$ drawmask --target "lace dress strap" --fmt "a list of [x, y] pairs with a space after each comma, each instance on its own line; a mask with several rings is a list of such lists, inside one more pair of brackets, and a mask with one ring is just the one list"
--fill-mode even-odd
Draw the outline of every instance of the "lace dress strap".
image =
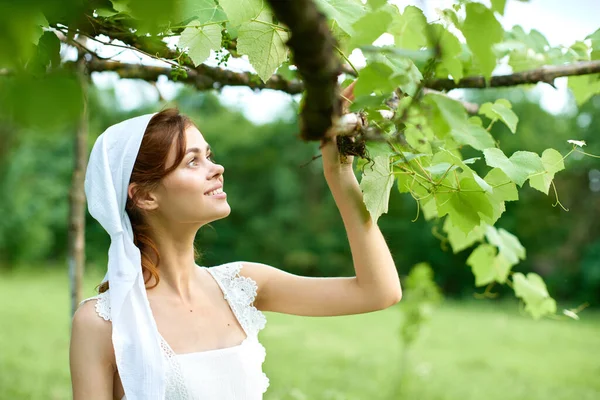
[[212, 267], [206, 269], [215, 279], [221, 288], [236, 317], [247, 334], [255, 336], [266, 326], [266, 318], [262, 312], [256, 308], [253, 304], [257, 294], [258, 287], [256, 282], [250, 278], [238, 274], [243, 266], [242, 262], [234, 262]]
[[97, 314], [101, 317], [107, 321], [111, 321], [111, 317], [110, 298], [108, 292], [104, 292], [95, 296], [82, 300], [79, 304], [80, 306], [87, 301], [96, 299], [95, 309]]

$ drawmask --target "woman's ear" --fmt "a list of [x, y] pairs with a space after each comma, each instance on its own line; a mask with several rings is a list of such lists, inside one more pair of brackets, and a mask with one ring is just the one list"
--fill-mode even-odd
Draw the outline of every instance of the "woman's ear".
[[143, 210], [148, 211], [155, 210], [158, 206], [156, 196], [152, 193], [144, 190], [139, 187], [136, 183], [131, 183], [128, 187], [128, 198], [133, 200], [135, 194], [137, 197], [135, 200], [135, 206]]

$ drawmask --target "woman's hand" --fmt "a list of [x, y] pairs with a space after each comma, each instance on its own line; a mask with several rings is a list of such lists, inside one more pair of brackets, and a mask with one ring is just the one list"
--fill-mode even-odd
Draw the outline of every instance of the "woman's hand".
[[[325, 143], [325, 140], [321, 140], [321, 145], [320, 147], [322, 155], [324, 173], [327, 180], [331, 179], [340, 180], [351, 175], [356, 180], [353, 169], [353, 156], [345, 156], [345, 161], [340, 160], [340, 154], [337, 147], [337, 136], [332, 128], [326, 133], [325, 137], [333, 139]], [[347, 113], [350, 105], [354, 99], [354, 95], [353, 91], [356, 81], [355, 80], [341, 92], [342, 102], [342, 114]]]

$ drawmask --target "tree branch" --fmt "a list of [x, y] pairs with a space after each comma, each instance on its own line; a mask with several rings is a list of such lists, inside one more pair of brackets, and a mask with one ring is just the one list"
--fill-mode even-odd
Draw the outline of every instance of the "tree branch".
[[296, 0], [290, 1], [268, 0], [276, 18], [290, 28], [291, 36], [287, 43], [293, 54], [293, 59], [306, 90], [300, 121], [300, 135], [305, 140], [319, 140], [324, 138], [326, 132], [332, 125], [332, 118], [338, 117], [341, 113], [341, 99], [339, 98], [337, 78], [340, 73], [341, 64], [335, 52], [337, 43], [331, 32], [327, 23], [327, 18], [318, 9], [313, 0]]
[[513, 74], [507, 75], [492, 76], [488, 86], [486, 83], [484, 77], [478, 76], [464, 78], [457, 83], [450, 79], [437, 79], [427, 82], [425, 86], [432, 89], [439, 90], [450, 90], [458, 88], [478, 88], [515, 86], [525, 84], [534, 84], [540, 82], [544, 82], [554, 86], [554, 80], [559, 77], [576, 76], [600, 73], [600, 60], [594, 61], [583, 61], [567, 65], [553, 66], [555, 65], [546, 66], [536, 69], [518, 72]]
[[[178, 76], [177, 81], [190, 84], [201, 90], [219, 89], [225, 86], [244, 86], [254, 89], [269, 89], [282, 91], [291, 94], [301, 93], [304, 87], [302, 81], [287, 81], [279, 75], [274, 75], [264, 84], [255, 73], [240, 73], [220, 68], [207, 66], [202, 64], [195, 68], [187, 70], [187, 77]], [[116, 72], [122, 79], [141, 79], [146, 81], [155, 82], [162, 74], [173, 80], [171, 74], [172, 68], [118, 62], [99, 59], [91, 52], [92, 58], [87, 64], [89, 72], [102, 72], [109, 71]], [[68, 67], [75, 63], [67, 62]]]

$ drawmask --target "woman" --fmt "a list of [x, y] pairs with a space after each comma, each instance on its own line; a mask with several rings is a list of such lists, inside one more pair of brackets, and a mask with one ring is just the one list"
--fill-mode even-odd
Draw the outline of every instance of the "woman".
[[[86, 174], [86, 191], [90, 213], [102, 224], [111, 237], [108, 271], [97, 296], [84, 300], [73, 317], [70, 350], [70, 363], [74, 400], [143, 399], [168, 399], [240, 400], [261, 399], [270, 382], [262, 370], [266, 351], [257, 338], [266, 321], [262, 310], [305, 316], [331, 316], [364, 313], [386, 308], [400, 301], [401, 289], [398, 274], [385, 240], [364, 205], [360, 188], [353, 171], [351, 156], [341, 163], [333, 132], [328, 134], [333, 140], [323, 141], [321, 149], [325, 177], [339, 209], [348, 235], [356, 273], [356, 277], [318, 278], [297, 276], [268, 265], [252, 262], [232, 262], [208, 268], [196, 266], [195, 234], [203, 225], [228, 216], [231, 211], [224, 188], [224, 168], [216, 162], [208, 144], [197, 127], [175, 109], [168, 109], [155, 114], [137, 117], [110, 127], [95, 142]], [[348, 100], [352, 99], [352, 85], [341, 94]]]

